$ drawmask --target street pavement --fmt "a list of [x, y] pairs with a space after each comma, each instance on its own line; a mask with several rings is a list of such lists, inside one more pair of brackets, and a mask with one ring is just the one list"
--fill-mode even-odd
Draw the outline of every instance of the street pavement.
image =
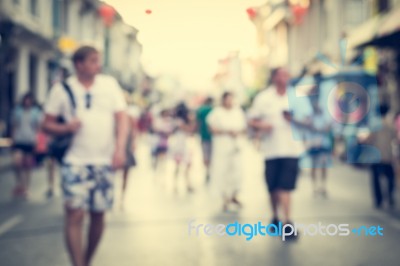
[[[244, 173], [242, 192], [240, 196], [244, 206], [241, 210], [233, 209], [226, 213], [222, 212], [221, 200], [212, 193], [209, 187], [204, 185], [204, 176], [199, 149], [195, 150], [192, 176], [195, 192], [191, 194], [185, 191], [183, 176], [178, 181], [178, 193], [173, 188], [173, 166], [171, 161], [163, 173], [155, 173], [151, 168], [149, 152], [146, 145], [141, 144], [138, 151], [138, 167], [131, 172], [124, 208], [121, 208], [120, 190], [121, 182], [120, 173], [116, 179], [116, 197], [115, 208], [107, 217], [107, 229], [92, 266], [173, 265], [268, 265], [276, 266], [299, 265], [309, 266], [318, 265], [333, 265], [400, 265], [399, 241], [400, 237], [400, 219], [399, 210], [375, 210], [372, 206], [368, 170], [354, 168], [336, 161], [329, 172], [328, 191], [328, 198], [313, 197], [309, 169], [304, 169], [299, 179], [298, 187], [293, 196], [293, 222], [304, 224], [348, 224], [352, 227], [367, 226], [383, 226], [384, 236], [310, 236], [300, 235], [297, 242], [284, 242], [277, 237], [265, 236], [255, 236], [251, 241], [247, 241], [245, 236], [213, 236], [189, 234], [189, 222], [194, 219], [193, 224], [225, 224], [237, 221], [243, 223], [270, 222], [271, 214], [262, 172], [262, 158], [249, 143], [246, 147], [243, 163]], [[10, 171], [0, 173], [0, 266], [59, 266], [70, 265], [65, 251], [62, 232], [63, 224], [62, 202], [59, 188], [53, 200], [47, 200], [44, 195], [46, 188], [46, 170], [40, 167], [33, 175], [29, 200], [25, 201], [11, 200], [10, 192], [14, 184], [13, 175]]]

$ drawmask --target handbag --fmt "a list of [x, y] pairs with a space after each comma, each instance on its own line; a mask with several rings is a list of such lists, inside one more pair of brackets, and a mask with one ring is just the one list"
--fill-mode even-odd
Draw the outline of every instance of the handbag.
[[[65, 156], [72, 142], [74, 134], [70, 133], [59, 136], [54, 136], [53, 139], [49, 145], [49, 151], [50, 155], [54, 158], [60, 163], [62, 163]], [[74, 96], [70, 87], [64, 80], [62, 84], [63, 87], [68, 96], [70, 104], [71, 104], [73, 114], [73, 116], [76, 108], [76, 104]], [[63, 116], [61, 116], [57, 118], [59, 124], [64, 124], [67, 122], [66, 121]]]

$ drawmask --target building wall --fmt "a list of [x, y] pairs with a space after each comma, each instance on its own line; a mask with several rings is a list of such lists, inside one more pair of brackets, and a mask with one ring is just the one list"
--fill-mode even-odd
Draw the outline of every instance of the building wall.
[[[49, 62], [68, 62], [67, 66], [71, 70], [72, 66], [69, 62], [69, 58], [73, 51], [81, 44], [95, 45], [100, 51], [104, 53], [104, 43], [105, 29], [102, 21], [95, 6], [90, 6], [83, 11], [83, 5], [86, 0], [61, 0], [59, 11], [53, 5], [56, 1], [46, 0], [19, 0], [16, 5], [13, 0], [0, 0], [0, 22], [6, 19], [24, 29], [23, 33], [19, 33], [13, 37], [12, 43], [17, 51], [14, 84], [15, 84], [14, 97], [15, 103], [24, 93], [33, 90], [40, 103], [44, 103], [49, 87]], [[110, 56], [113, 72], [119, 77], [124, 77], [124, 83], [134, 82], [133, 76], [140, 70], [140, 57], [141, 51], [135, 39], [130, 38], [127, 34], [132, 28], [126, 25], [118, 16], [112, 28]], [[56, 36], [69, 39], [70, 45], [66, 48], [58, 47], [63, 54], [63, 58], [57, 60], [56, 53], [57, 44]], [[60, 31], [58, 31], [54, 24], [58, 17], [60, 25]], [[97, 1], [91, 0], [94, 4]]]

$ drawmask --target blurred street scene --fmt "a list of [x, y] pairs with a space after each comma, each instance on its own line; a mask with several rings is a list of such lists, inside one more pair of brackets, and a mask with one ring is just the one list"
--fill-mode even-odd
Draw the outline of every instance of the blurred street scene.
[[[400, 235], [400, 21], [400, 0], [230, 0], [209, 1], [157, 0], [1, 0], [0, 6], [0, 265], [12, 266], [165, 265], [399, 265], [400, 256], [396, 250]], [[212, 235], [195, 225], [236, 224], [269, 224], [266, 235], [256, 234], [249, 242], [246, 231], [231, 237], [227, 226], [224, 236]], [[297, 230], [297, 224], [312, 225], [320, 223], [333, 226], [336, 231], [326, 234]], [[344, 224], [350, 226], [347, 236], [340, 235], [335, 227]]]

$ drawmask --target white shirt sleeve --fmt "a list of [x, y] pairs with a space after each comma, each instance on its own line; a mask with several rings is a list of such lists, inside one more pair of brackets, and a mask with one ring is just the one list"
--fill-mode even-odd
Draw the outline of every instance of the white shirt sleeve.
[[219, 117], [219, 108], [214, 108], [209, 114], [206, 119], [207, 126], [214, 127], [218, 125]]
[[126, 111], [127, 107], [127, 105], [123, 91], [118, 82], [113, 78], [111, 78], [112, 87], [113, 87], [114, 104], [113, 109], [115, 113], [123, 111]]
[[48, 98], [45, 104], [44, 111], [44, 113], [50, 115], [54, 116], [58, 116], [62, 115], [64, 104], [65, 106], [66, 98], [66, 93], [60, 83], [56, 83], [51, 89], [49, 93]]
[[239, 111], [238, 109], [240, 115], [241, 129], [241, 130], [245, 130], [247, 127], [247, 121], [245, 112], [240, 108], [239, 107]]
[[263, 108], [266, 108], [267, 102], [266, 104], [265, 98], [263, 95], [263, 93], [261, 93], [255, 98], [253, 103], [248, 113], [248, 118], [250, 119], [254, 119], [261, 118], [263, 113]]

